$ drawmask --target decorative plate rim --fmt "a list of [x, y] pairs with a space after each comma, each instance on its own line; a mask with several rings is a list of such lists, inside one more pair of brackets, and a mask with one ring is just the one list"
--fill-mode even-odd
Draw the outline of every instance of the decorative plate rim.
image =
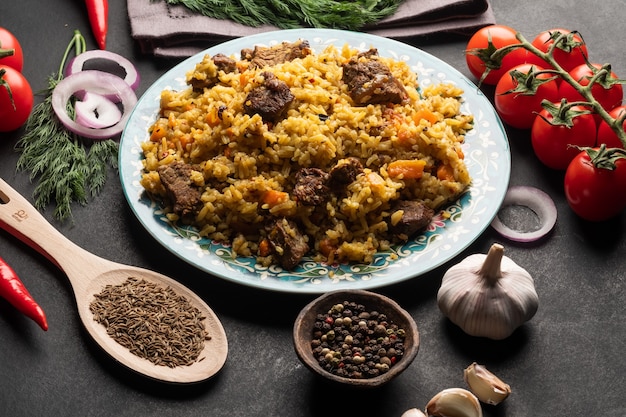
[[[231, 40], [208, 49], [177, 64], [151, 85], [140, 98], [127, 123], [120, 141], [119, 172], [124, 194], [134, 214], [145, 229], [163, 246], [182, 260], [199, 269], [214, 276], [248, 286], [281, 292], [317, 294], [340, 289], [371, 289], [389, 285], [417, 277], [440, 266], [462, 252], [481, 235], [495, 217], [508, 188], [511, 165], [509, 145], [505, 130], [491, 103], [473, 83], [449, 64], [419, 49], [397, 41], [364, 33], [330, 29], [293, 29], [268, 32]], [[233, 257], [228, 246], [199, 237], [195, 229], [173, 225], [167, 222], [159, 205], [148, 197], [139, 183], [143, 157], [140, 145], [147, 137], [147, 128], [155, 119], [158, 110], [160, 93], [164, 88], [183, 87], [185, 75], [206, 54], [238, 54], [241, 49], [261, 45], [269, 45], [306, 38], [316, 53], [330, 44], [340, 47], [347, 43], [353, 48], [366, 49], [372, 46], [377, 48], [380, 55], [406, 61], [417, 75], [421, 86], [436, 82], [452, 82], [464, 89], [463, 111], [474, 113], [474, 129], [467, 134], [463, 148], [472, 183], [467, 191], [456, 201], [438, 213], [426, 232], [405, 244], [377, 254], [372, 264], [337, 264], [329, 265], [306, 260], [295, 271], [286, 271], [277, 266], [265, 267], [256, 264], [252, 257]]]

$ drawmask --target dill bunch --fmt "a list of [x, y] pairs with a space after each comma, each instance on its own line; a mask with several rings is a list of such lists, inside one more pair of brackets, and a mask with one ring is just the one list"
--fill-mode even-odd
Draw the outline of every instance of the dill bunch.
[[168, 4], [177, 5], [183, 5], [193, 11], [209, 17], [233, 21], [248, 26], [273, 25], [283, 29], [289, 29], [305, 27], [356, 30], [394, 14], [399, 6], [404, 0], [269, 0], [262, 1], [247, 0], [165, 0]]
[[[54, 217], [62, 221], [71, 217], [71, 208], [73, 203], [84, 205], [88, 203], [88, 197], [98, 195], [106, 181], [109, 167], [117, 169], [118, 143], [110, 139], [85, 143], [82, 138], [67, 129], [58, 119], [52, 106], [52, 92], [62, 78], [62, 70], [70, 50], [75, 46], [77, 54], [85, 50], [84, 38], [75, 30], [75, 34], [63, 58], [58, 75], [49, 77], [44, 100], [35, 106], [25, 125], [25, 132], [15, 145], [15, 150], [21, 153], [17, 163], [17, 171], [30, 171], [30, 180], [36, 182], [34, 206], [42, 211], [54, 200], [55, 204]], [[73, 106], [68, 103], [68, 113], [73, 114]]]

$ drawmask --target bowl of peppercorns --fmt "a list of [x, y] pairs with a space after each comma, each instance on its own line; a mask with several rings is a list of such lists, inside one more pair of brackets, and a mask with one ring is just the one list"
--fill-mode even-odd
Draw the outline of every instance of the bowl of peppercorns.
[[419, 347], [419, 332], [414, 319], [396, 302], [388, 297], [370, 291], [360, 290], [338, 290], [321, 295], [303, 308], [296, 318], [293, 330], [295, 352], [303, 364], [314, 373], [326, 379], [343, 385], [366, 388], [381, 386], [394, 378], [407, 369], [416, 357]]

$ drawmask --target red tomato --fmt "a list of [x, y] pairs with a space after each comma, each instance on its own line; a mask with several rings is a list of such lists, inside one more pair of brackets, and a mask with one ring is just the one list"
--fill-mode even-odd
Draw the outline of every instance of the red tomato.
[[[573, 124], [570, 128], [564, 124], [551, 124], [555, 119], [552, 113], [544, 108], [535, 119], [531, 131], [531, 141], [535, 154], [542, 163], [550, 168], [558, 170], [566, 170], [569, 164], [580, 151], [572, 145], [583, 147], [594, 147], [596, 140], [596, 123], [593, 115], [588, 113], [570, 118]], [[571, 111], [584, 111], [583, 106], [573, 106]], [[557, 118], [568, 118], [572, 116], [558, 114]]]
[[[604, 109], [608, 111], [622, 104], [623, 98], [623, 89], [621, 84], [614, 84], [607, 88], [599, 84], [594, 84], [591, 88], [591, 93]], [[583, 86], [587, 86], [595, 71], [586, 64], [575, 67], [569, 74]], [[562, 82], [559, 89], [560, 96], [571, 102], [576, 101], [586, 101], [568, 82]], [[596, 69], [602, 68], [602, 65], [593, 63], [592, 66]], [[617, 75], [611, 71], [610, 77], [617, 80]]]
[[[520, 129], [530, 129], [532, 126], [537, 113], [542, 110], [541, 103], [544, 99], [553, 102], [559, 102], [558, 85], [555, 79], [545, 82], [536, 88], [535, 93], [512, 92], [518, 87], [520, 82], [516, 79], [515, 74], [529, 74], [531, 68], [535, 68], [535, 72], [543, 70], [543, 68], [529, 64], [523, 64], [515, 67], [501, 77], [496, 86], [495, 91], [494, 104], [499, 115], [504, 122], [513, 127]], [[535, 75], [535, 81], [548, 79], [552, 77], [550, 74], [544, 73]]]
[[516, 37], [516, 31], [508, 26], [500, 25], [491, 25], [479, 29], [470, 39], [468, 43], [465, 55], [468, 68], [474, 77], [480, 79], [488, 66], [492, 69], [482, 82], [489, 85], [495, 85], [502, 76], [505, 73], [512, 68], [525, 62], [528, 52], [523, 48], [519, 48], [512, 51], [503, 57], [499, 68], [493, 68], [494, 64], [489, 62], [489, 56], [497, 49], [507, 46], [521, 43]]
[[565, 172], [564, 183], [565, 194], [569, 205], [578, 216], [589, 221], [602, 221], [610, 219], [621, 213], [626, 207], [626, 159], [621, 158], [615, 161], [615, 169], [611, 170], [595, 167], [586, 151], [581, 151], [572, 161]]
[[[12, 67], [0, 65], [0, 73], [2, 73], [0, 81], [0, 132], [7, 132], [15, 130], [23, 125], [28, 118], [32, 109], [34, 100], [31, 86], [23, 75]], [[12, 94], [12, 101], [8, 91], [9, 87]]]
[[7, 65], [21, 72], [23, 68], [23, 52], [20, 44], [13, 34], [0, 26], [0, 50], [14, 50], [12, 55], [1, 57], [4, 51], [0, 51], [0, 65]]
[[[533, 46], [545, 53], [555, 42], [553, 36], [557, 36], [567, 35], [567, 37], [560, 39], [552, 53], [553, 59], [564, 69], [569, 72], [579, 65], [585, 64], [588, 53], [587, 46], [579, 35], [566, 29], [558, 28], [541, 32], [532, 42]], [[532, 53], [528, 53], [528, 61], [547, 68], [552, 67], [545, 61]]]
[[[605, 121], [601, 120], [598, 127], [597, 139], [596, 146], [599, 146], [604, 143], [608, 147], [624, 148], [623, 144], [617, 135]], [[623, 115], [624, 112], [626, 112], [626, 106], [622, 105], [614, 108], [608, 113], [612, 118], [616, 119]], [[626, 131], [626, 119], [622, 126]]]

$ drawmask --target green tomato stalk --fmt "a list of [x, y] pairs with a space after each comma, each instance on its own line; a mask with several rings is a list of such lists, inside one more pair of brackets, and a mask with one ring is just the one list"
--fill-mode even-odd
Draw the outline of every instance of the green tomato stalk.
[[[571, 34], [558, 33], [554, 35], [554, 41], [545, 53], [539, 49], [518, 32], [516, 36], [520, 43], [506, 46], [495, 50], [491, 53], [490, 62], [500, 62], [505, 55], [516, 49], [523, 48], [550, 64], [553, 68], [539, 71], [539, 72], [554, 74], [569, 84], [586, 100], [568, 104], [568, 106], [581, 105], [591, 108], [607, 123], [616, 134], [626, 149], [626, 133], [623, 127], [626, 116], [626, 112], [617, 118], [613, 118], [609, 113], [594, 97], [591, 90], [595, 84], [601, 84], [605, 89], [615, 84], [626, 84], [626, 80], [611, 78], [611, 64], [605, 64], [599, 69], [589, 66], [595, 70], [586, 87], [582, 85], [575, 79], [554, 59], [553, 52], [558, 46], [564, 44], [569, 45], [568, 41]], [[607, 169], [614, 169], [614, 160], [621, 158], [626, 158], [626, 151], [603, 147], [594, 151], [588, 148], [583, 149], [588, 153], [595, 166]], [[546, 108], [547, 103], [542, 103]]]
[[14, 55], [15, 51], [14, 49], [6, 49], [0, 48], [0, 59], [3, 58], [7, 57], [12, 56]]

